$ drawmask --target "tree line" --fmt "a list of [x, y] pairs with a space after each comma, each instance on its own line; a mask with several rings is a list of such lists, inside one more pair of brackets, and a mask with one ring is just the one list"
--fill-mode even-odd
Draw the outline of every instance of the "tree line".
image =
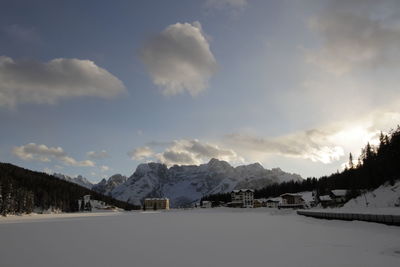
[[76, 212], [80, 210], [78, 200], [85, 195], [91, 195], [93, 199], [103, 201], [107, 204], [113, 206], [126, 210], [138, 209], [138, 207], [122, 201], [117, 200], [73, 183], [59, 179], [51, 175], [44, 173], [32, 171], [7, 163], [0, 163], [0, 215], [30, 213], [35, 209], [44, 210], [52, 209], [67, 212]]
[[[357, 196], [361, 190], [372, 190], [387, 182], [393, 185], [396, 179], [400, 179], [400, 126], [386, 134], [381, 133], [379, 139], [379, 145], [374, 146], [369, 143], [361, 150], [361, 154], [356, 163], [351, 152], [349, 155], [349, 161], [344, 170], [340, 172], [339, 171], [328, 176], [324, 176], [318, 179], [314, 177], [299, 181], [291, 181], [280, 183], [275, 183], [255, 191], [255, 198], [263, 198], [276, 197], [285, 193], [293, 193], [305, 191], [316, 191], [317, 195], [323, 195], [334, 189], [349, 189], [349, 198]], [[202, 200], [206, 200], [225, 203], [230, 201], [230, 193], [222, 193], [203, 197]]]

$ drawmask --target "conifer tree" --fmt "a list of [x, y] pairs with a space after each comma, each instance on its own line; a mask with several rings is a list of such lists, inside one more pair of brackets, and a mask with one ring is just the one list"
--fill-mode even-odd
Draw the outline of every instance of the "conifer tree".
[[349, 169], [353, 169], [354, 168], [353, 157], [351, 152], [350, 151], [349, 158]]

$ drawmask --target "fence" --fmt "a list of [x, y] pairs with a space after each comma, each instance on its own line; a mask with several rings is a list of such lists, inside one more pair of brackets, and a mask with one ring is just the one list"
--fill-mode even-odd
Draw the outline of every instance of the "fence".
[[380, 223], [391, 225], [395, 225], [400, 226], [400, 215], [384, 215], [372, 214], [350, 213], [342, 213], [328, 212], [306, 211], [297, 211], [297, 214], [316, 218], [325, 219], [330, 219], [345, 220], [350, 221], [355, 220], [371, 222]]

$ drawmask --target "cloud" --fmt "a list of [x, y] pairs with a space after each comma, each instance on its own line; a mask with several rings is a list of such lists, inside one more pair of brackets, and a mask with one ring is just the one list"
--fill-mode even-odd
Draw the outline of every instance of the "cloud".
[[141, 160], [152, 157], [154, 154], [153, 150], [149, 147], [147, 146], [143, 146], [145, 147], [141, 147], [137, 148], [130, 152], [128, 154], [132, 160]]
[[165, 95], [175, 95], [186, 91], [194, 96], [205, 90], [208, 86], [208, 81], [215, 72], [217, 67], [216, 61], [210, 49], [208, 41], [203, 31], [199, 22], [193, 22], [192, 24], [188, 23], [178, 23], [168, 26], [164, 31], [149, 39], [142, 48], [140, 52], [142, 60], [147, 67], [154, 84], [158, 85], [162, 90]]
[[103, 150], [99, 151], [91, 151], [87, 152], [87, 157], [93, 159], [101, 159], [108, 158], [109, 156], [109, 155], [106, 150]]
[[[212, 158], [216, 158], [233, 163], [244, 162], [243, 158], [239, 157], [233, 150], [219, 147], [218, 145], [202, 142], [196, 139], [186, 140], [188, 139], [182, 139], [164, 143], [168, 146], [162, 151], [156, 152], [148, 147], [139, 148], [134, 150], [132, 154], [132, 159], [141, 160], [147, 159], [148, 160], [153, 160], [161, 162], [169, 166], [175, 165], [198, 165], [208, 161]], [[154, 142], [157, 146], [159, 142]]]
[[371, 0], [363, 1], [352, 0], [346, 1], [337, 0], [330, 1], [328, 6], [319, 14], [312, 19], [310, 23], [311, 28], [317, 33], [323, 42], [322, 48], [316, 52], [309, 54], [309, 60], [329, 71], [337, 74], [341, 74], [353, 71], [355, 69], [368, 69], [400, 67], [400, 2], [395, 0], [383, 1], [375, 1]]
[[49, 147], [43, 144], [39, 145], [32, 143], [28, 143], [30, 144], [14, 147], [12, 150], [12, 154], [23, 160], [27, 161], [31, 161], [50, 162], [55, 159], [64, 164], [70, 166], [87, 167], [91, 167], [95, 166], [95, 162], [88, 160], [78, 161], [71, 157], [67, 155], [65, 151], [60, 147]]
[[[377, 109], [389, 111], [400, 96], [398, 88], [400, 72], [400, 2], [393, 0], [376, 1], [370, 0], [361, 1], [357, 0], [340, 1], [332, 0], [325, 2], [323, 8], [319, 10], [310, 20], [309, 26], [320, 42], [313, 42], [313, 46], [305, 49], [305, 64], [301, 65], [300, 83], [295, 90], [282, 91], [277, 100], [286, 103], [285, 113], [293, 120], [302, 120], [306, 117], [319, 122], [317, 126], [331, 121], [348, 120], [357, 121], [371, 111]], [[394, 111], [400, 111], [398, 104]]]
[[225, 8], [242, 9], [247, 6], [248, 2], [247, 0], [207, 0], [205, 3], [206, 7], [210, 8], [221, 9]]
[[185, 151], [180, 151], [182, 152], [171, 150], [170, 149], [166, 151], [157, 155], [157, 157], [159, 161], [169, 166], [174, 165], [197, 165], [202, 163], [202, 162], [198, 160], [189, 153]]
[[233, 163], [243, 162], [244, 160], [236, 154], [236, 152], [230, 149], [225, 149], [213, 144], [202, 142], [196, 139], [188, 140], [182, 139], [173, 141], [173, 144], [164, 151], [156, 155], [159, 161], [168, 165], [188, 165], [193, 164], [197, 165], [202, 163], [207, 162], [212, 158], [215, 158]]
[[387, 133], [400, 122], [400, 112], [396, 112], [377, 109], [357, 119], [340, 121], [333, 123], [319, 126], [313, 129], [301, 131], [274, 137], [262, 137], [249, 134], [237, 133], [226, 135], [223, 142], [248, 159], [262, 159], [265, 155], [282, 156], [292, 158], [306, 159], [314, 162], [318, 162], [326, 164], [342, 161], [351, 152], [356, 160], [359, 155], [361, 150], [368, 142], [373, 145], [379, 145], [379, 136], [381, 132]]
[[101, 167], [100, 165], [100, 170], [101, 172], [105, 172], [110, 170], [110, 167], [106, 166], [107, 165], [102, 165]]
[[332, 144], [328, 139], [328, 133], [317, 129], [313, 129], [288, 135], [273, 138], [263, 137], [259, 137], [243, 134], [231, 134], [226, 136], [227, 142], [235, 145], [235, 147], [249, 151], [254, 151], [260, 153], [281, 155], [289, 157], [308, 159], [315, 162], [321, 162], [326, 164], [340, 159], [344, 154], [343, 147]]
[[14, 61], [11, 57], [0, 56], [0, 106], [13, 107], [19, 104], [27, 103], [44, 104], [53, 104], [62, 99], [76, 97], [90, 96], [104, 98], [111, 98], [125, 91], [124, 85], [121, 81], [106, 70], [97, 66], [94, 62], [87, 60], [58, 58], [45, 63], [36, 61]]

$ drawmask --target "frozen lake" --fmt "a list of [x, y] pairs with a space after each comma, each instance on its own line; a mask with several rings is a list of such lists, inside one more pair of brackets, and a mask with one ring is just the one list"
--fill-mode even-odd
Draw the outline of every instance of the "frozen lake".
[[150, 266], [177, 267], [236, 266], [324, 266], [400, 266], [400, 227], [361, 222], [333, 221], [321, 220], [300, 216], [290, 211], [281, 212], [264, 209], [245, 210], [241, 209], [213, 209], [142, 213], [140, 212], [100, 214], [96, 216], [43, 216], [0, 219], [0, 267], [7, 267], [47, 267], [106, 266], [110, 267], [129, 266], [141, 267]]

